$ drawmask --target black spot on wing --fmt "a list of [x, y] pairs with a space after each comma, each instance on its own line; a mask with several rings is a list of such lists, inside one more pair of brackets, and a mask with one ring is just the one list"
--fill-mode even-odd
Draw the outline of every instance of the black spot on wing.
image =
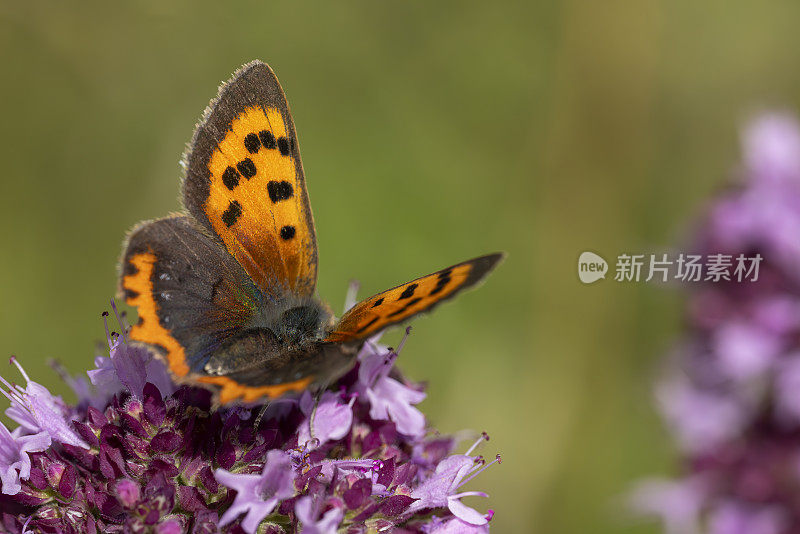
[[382, 297], [381, 297], [372, 304], [371, 308], [374, 308], [379, 306], [384, 302], [384, 298]]
[[294, 193], [292, 185], [287, 181], [270, 181], [267, 185], [268, 193], [271, 201], [274, 203], [291, 198]]
[[287, 225], [282, 227], [280, 231], [280, 235], [283, 240], [288, 240], [294, 237], [296, 232], [295, 226]]
[[439, 273], [436, 286], [429, 292], [429, 295], [434, 295], [438, 293], [444, 289], [451, 281], [451, 275], [452, 271], [449, 269]]
[[222, 215], [222, 220], [226, 225], [227, 227], [231, 227], [238, 219], [242, 213], [242, 209], [241, 204], [235, 200], [230, 202], [229, 206]]
[[124, 298], [127, 300], [125, 301], [137, 298], [139, 296], [139, 292], [129, 289], [125, 288], [124, 291]]
[[418, 284], [417, 283], [413, 283], [406, 287], [397, 300], [401, 300], [409, 298], [413, 296], [415, 291], [418, 286]]
[[237, 164], [237, 168], [240, 173], [247, 178], [251, 178], [256, 175], [257, 170], [255, 165], [250, 158], [245, 158]]
[[229, 190], [233, 190], [239, 183], [240, 177], [239, 173], [234, 167], [228, 166], [222, 175], [222, 179], [223, 183]]
[[362, 333], [380, 319], [376, 316], [364, 325], [358, 329], [355, 333], [358, 334]]
[[422, 300], [421, 296], [408, 301], [403, 307], [391, 313], [386, 317], [393, 317], [401, 314], [405, 312], [410, 308]]
[[293, 140], [288, 139], [282, 136], [277, 139], [277, 144], [280, 151], [281, 155], [286, 156], [290, 155], [293, 149], [294, 145]]
[[261, 145], [261, 141], [259, 139], [258, 135], [254, 133], [250, 133], [245, 137], [244, 142], [245, 148], [252, 154], [257, 153]]
[[130, 261], [126, 261], [123, 268], [123, 275], [127, 276], [131, 276], [136, 274], [139, 272], [139, 268]]
[[277, 145], [276, 140], [274, 136], [270, 131], [266, 130], [262, 130], [258, 135], [262, 145], [268, 149], [275, 149]]

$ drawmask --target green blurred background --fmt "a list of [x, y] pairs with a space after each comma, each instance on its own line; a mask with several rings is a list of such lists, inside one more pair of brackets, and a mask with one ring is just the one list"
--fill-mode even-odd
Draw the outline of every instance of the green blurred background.
[[[510, 256], [483, 287], [419, 321], [400, 361], [407, 374], [431, 384], [423, 410], [444, 431], [470, 428], [491, 433], [483, 454], [503, 453], [504, 462], [470, 484], [491, 494], [495, 532], [577, 533], [656, 532], [655, 526], [626, 517], [621, 498], [638, 477], [677, 469], [676, 453], [653, 407], [651, 389], [659, 364], [680, 329], [680, 294], [650, 285], [605, 282], [583, 287], [576, 277], [576, 258], [583, 249], [595, 250], [610, 259], [620, 253], [649, 253], [683, 241], [708, 196], [726, 182], [738, 159], [738, 128], [749, 113], [772, 106], [795, 108], [800, 104], [800, 3], [692, 0], [526, 2], [346, 0], [335, 2], [0, 2], [1, 192], [0, 353], [17, 355], [35, 379], [68, 396], [66, 388], [44, 362], [58, 357], [76, 374], [91, 365], [95, 342], [104, 336], [100, 317], [115, 289], [116, 263], [124, 233], [136, 222], [178, 209], [179, 158], [195, 122], [220, 83], [243, 62], [258, 57], [272, 64], [288, 95], [299, 134], [320, 249], [319, 293], [340, 310], [349, 278], [361, 279], [363, 296], [477, 254], [505, 249]], [[17, 377], [3, 365], [2, 376]]]

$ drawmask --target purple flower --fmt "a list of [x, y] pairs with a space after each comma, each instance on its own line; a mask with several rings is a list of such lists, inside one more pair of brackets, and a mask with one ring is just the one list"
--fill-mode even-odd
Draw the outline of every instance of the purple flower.
[[263, 470], [260, 475], [242, 474], [235, 474], [223, 469], [216, 469], [215, 478], [221, 483], [229, 488], [238, 491], [234, 501], [218, 522], [221, 527], [230, 523], [242, 513], [246, 513], [246, 517], [242, 522], [242, 528], [250, 534], [254, 533], [262, 520], [275, 510], [281, 500], [291, 497], [295, 494], [294, 481], [291, 458], [284, 452], [279, 450], [271, 450], [267, 454]]
[[753, 378], [768, 370], [781, 349], [781, 340], [771, 333], [766, 331], [755, 325], [737, 321], [732, 321], [718, 328], [713, 336], [713, 349], [716, 355], [720, 360], [720, 367], [728, 372], [730, 377], [735, 380], [745, 380]]
[[752, 122], [743, 134], [744, 181], [715, 199], [698, 231], [695, 253], [763, 256], [758, 282], [711, 283], [691, 286], [687, 309], [689, 329], [672, 359], [671, 372], [657, 387], [657, 397], [663, 413], [681, 448], [683, 471], [679, 480], [646, 483], [635, 492], [634, 503], [638, 511], [660, 517], [668, 533], [746, 534], [787, 534], [800, 531], [800, 381], [800, 203], [800, 123], [786, 114], [767, 114]]
[[340, 396], [327, 390], [322, 396], [319, 402], [315, 404], [314, 400], [309, 392], [305, 392], [300, 400], [300, 408], [306, 418], [298, 429], [298, 444], [303, 445], [315, 440], [318, 446], [328, 442], [342, 439], [349, 432], [353, 419], [352, 407], [355, 400], [355, 396], [347, 403], [339, 403]]
[[359, 355], [360, 364], [356, 391], [365, 396], [370, 405], [370, 418], [381, 420], [392, 420], [401, 434], [414, 437], [422, 435], [425, 428], [425, 419], [423, 414], [411, 405], [420, 403], [426, 396], [424, 392], [411, 388], [388, 376], [401, 349], [410, 331], [408, 327], [406, 335], [396, 351], [384, 352], [370, 342], [365, 343], [364, 347]]
[[740, 400], [723, 392], [696, 387], [680, 376], [675, 376], [658, 385], [656, 395], [663, 416], [671, 425], [679, 443], [684, 450], [691, 451], [705, 450], [738, 435], [748, 416], [748, 412], [744, 409]]
[[789, 113], [768, 113], [757, 118], [745, 129], [742, 138], [745, 156], [745, 166], [749, 176], [755, 181], [771, 183], [796, 182], [800, 177], [800, 123]]
[[795, 426], [800, 422], [800, 350], [793, 353], [785, 355], [779, 367], [776, 378], [775, 391], [775, 406], [778, 417], [788, 425]]
[[[372, 398], [382, 403], [383, 418], [372, 417], [373, 406], [366, 392], [386, 379], [421, 396], [422, 392], [405, 385], [398, 369], [390, 369], [397, 354], [374, 346], [368, 349], [383, 363], [368, 370], [369, 385], [359, 382], [360, 362], [315, 400], [310, 393], [260, 406], [213, 407], [211, 391], [186, 385], [176, 388], [162, 367], [153, 371], [148, 365], [161, 362], [128, 343], [124, 324], [120, 334], [108, 333], [109, 356], [98, 359], [98, 368], [91, 373], [97, 392], [74, 380], [66, 380], [82, 392], [80, 404], [70, 407], [30, 380], [26, 389], [4, 382], [13, 407], [8, 412], [23, 425], [12, 432], [0, 428], [0, 476], [4, 492], [0, 514], [0, 529], [16, 532], [153, 532], [157, 534], [236, 532], [282, 534], [288, 532], [314, 533], [392, 531], [422, 534], [436, 528], [443, 532], [470, 532], [458, 515], [483, 523], [471, 531], [486, 532], [488, 518], [460, 504], [460, 497], [478, 492], [459, 493], [459, 488], [480, 471], [484, 460], [469, 454], [451, 456], [455, 440], [423, 426], [407, 434], [408, 427], [395, 414], [394, 400], [383, 398], [374, 391]], [[424, 501], [424, 510], [411, 509], [419, 501]], [[439, 517], [437, 525], [431, 525], [430, 514]]]
[[21, 425], [24, 432], [31, 434], [47, 433], [53, 441], [80, 447], [88, 448], [87, 444], [71, 427], [70, 423], [67, 419], [68, 411], [60, 397], [53, 396], [44, 386], [30, 380], [27, 374], [18, 362], [12, 356], [11, 361], [18, 369], [26, 381], [26, 387], [24, 388], [10, 383], [0, 376], [0, 382], [5, 386], [6, 390], [0, 390], [10, 401], [12, 405], [4, 412], [7, 416]]
[[704, 482], [699, 479], [689, 479], [680, 481], [658, 480], [642, 481], [632, 495], [631, 504], [636, 512], [657, 516], [662, 519], [666, 534], [693, 534], [699, 532], [699, 521], [702, 509], [702, 500], [707, 490]]
[[109, 353], [109, 357], [97, 356], [94, 361], [96, 369], [87, 371], [87, 375], [103, 400], [125, 389], [138, 398], [142, 397], [144, 385], [148, 382], [156, 385], [163, 394], [171, 394], [176, 389], [164, 363], [160, 360], [154, 357], [150, 351], [144, 347], [130, 344], [126, 334], [129, 329], [117, 312], [113, 299], [111, 303], [122, 333], [109, 332], [107, 321], [108, 313], [104, 311], [103, 316]]
[[473, 457], [468, 455], [485, 439], [485, 434], [463, 455], [453, 455], [446, 458], [439, 463], [433, 475], [412, 491], [410, 497], [418, 499], [410, 505], [408, 512], [410, 513], [429, 508], [447, 507], [456, 517], [465, 522], [474, 525], [485, 525], [488, 521], [485, 516], [473, 509], [463, 504], [460, 499], [466, 496], [476, 496], [489, 497], [486, 493], [474, 491], [456, 493], [458, 489], [491, 465], [500, 460], [499, 455], [490, 465], [485, 465], [480, 456]]
[[28, 453], [42, 451], [48, 448], [51, 442], [50, 436], [45, 432], [29, 435], [20, 435], [19, 428], [12, 434], [0, 421], [0, 481], [2, 485], [1, 490], [3, 494], [14, 495], [21, 490], [20, 479], [28, 479], [30, 475], [31, 463]]
[[800, 243], [796, 238], [800, 230], [800, 128], [795, 118], [786, 114], [773, 113], [765, 115], [753, 121], [744, 131], [742, 144], [745, 156], [746, 187], [720, 198], [712, 207], [707, 227], [709, 237], [713, 238], [718, 248], [745, 251], [755, 243], [774, 264], [782, 264], [790, 271], [789, 275], [796, 279], [798, 275], [790, 272], [800, 266]]
[[297, 500], [295, 507], [295, 512], [300, 523], [301, 527], [300, 532], [304, 534], [337, 534], [337, 528], [341, 523], [343, 515], [342, 509], [338, 508], [332, 508], [319, 517], [318, 504], [312, 496], [306, 496]]
[[730, 502], [722, 505], [714, 512], [709, 522], [709, 534], [780, 534], [785, 531], [786, 521], [779, 507], [736, 503]]
[[425, 534], [485, 534], [489, 532], [489, 527], [488, 523], [481, 525], [475, 525], [464, 521], [456, 517], [451, 518], [447, 520], [442, 520], [434, 516], [431, 521], [426, 527]]

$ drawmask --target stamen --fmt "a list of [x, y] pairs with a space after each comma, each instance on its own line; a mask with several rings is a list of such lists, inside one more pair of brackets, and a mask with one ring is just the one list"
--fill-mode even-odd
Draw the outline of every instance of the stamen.
[[487, 469], [492, 465], [496, 463], [501, 463], [501, 456], [497, 453], [495, 460], [489, 463], [484, 465], [480, 468], [475, 470], [469, 477], [462, 481], [459, 487], [466, 484], [481, 473]]
[[467, 456], [469, 456], [476, 447], [483, 441], [488, 441], [489, 437], [487, 433], [482, 431], [481, 435], [473, 445], [469, 448], [465, 454]]
[[128, 341], [126, 334], [126, 329], [120, 314], [117, 309], [114, 299], [112, 298], [110, 301], [112, 309], [114, 313], [121, 328], [122, 332], [123, 342], [127, 345]]
[[110, 351], [113, 347], [110, 331], [109, 330], [107, 318], [108, 318], [109, 314], [106, 310], [102, 314], [104, 325], [107, 340], [109, 348]]
[[12, 355], [10, 358], [10, 363], [14, 364], [18, 369], [20, 373], [24, 378], [26, 382], [30, 382], [30, 378], [22, 367], [17, 360], [15, 356]]
[[409, 326], [405, 329], [405, 333], [398, 346], [396, 351], [392, 351], [397, 354], [401, 353], [400, 352], [403, 348], [410, 333], [413, 327]]
[[[7, 381], [4, 377], [0, 376], [0, 382], [4, 385], [6, 389], [0, 388], [0, 392], [14, 405], [15, 404], [26, 411], [32, 414], [30, 405], [26, 400], [24, 391], [18, 386]], [[28, 376], [16, 361], [16, 359], [13, 355], [10, 359], [10, 363], [14, 363], [18, 367], [25, 378], [29, 381]]]

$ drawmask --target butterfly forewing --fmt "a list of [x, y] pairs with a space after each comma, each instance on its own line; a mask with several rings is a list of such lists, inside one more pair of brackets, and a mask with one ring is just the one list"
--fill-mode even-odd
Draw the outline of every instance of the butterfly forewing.
[[316, 282], [317, 250], [312, 216], [293, 122], [282, 90], [273, 72], [263, 63], [256, 61], [243, 67], [220, 90], [218, 98], [212, 102], [197, 128], [185, 161], [186, 173], [183, 189], [186, 208], [200, 223], [220, 237], [226, 248], [265, 294], [277, 298], [286, 294], [313, 295]]
[[327, 341], [340, 343], [364, 338], [387, 327], [405, 320], [417, 314], [431, 310], [435, 305], [480, 282], [497, 264], [502, 258], [503, 254], [493, 254], [463, 262], [422, 277], [375, 295], [357, 304], [345, 313], [328, 336]]

